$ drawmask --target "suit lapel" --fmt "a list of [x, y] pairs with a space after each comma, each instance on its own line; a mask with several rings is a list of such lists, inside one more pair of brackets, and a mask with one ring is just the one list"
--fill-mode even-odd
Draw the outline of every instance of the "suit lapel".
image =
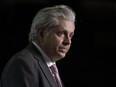
[[33, 52], [33, 56], [38, 60], [38, 64], [40, 67], [43, 73], [48, 81], [51, 85], [53, 87], [58, 87], [57, 84], [54, 79], [45, 61], [38, 49], [31, 43], [32, 44], [29, 44], [27, 48], [32, 52]]
[[57, 87], [57, 85], [49, 69], [47, 66], [48, 65], [46, 65], [41, 62], [39, 62], [39, 64], [41, 68], [41, 69], [43, 72], [46, 78], [52, 86], [53, 87]]

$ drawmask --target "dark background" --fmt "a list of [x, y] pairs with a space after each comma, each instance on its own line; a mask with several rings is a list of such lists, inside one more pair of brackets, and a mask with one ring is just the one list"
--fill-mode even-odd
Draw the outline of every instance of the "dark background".
[[31, 25], [32, 20], [38, 10], [44, 7], [48, 6], [52, 6], [58, 4], [64, 4], [68, 5], [73, 8], [76, 13], [77, 16], [76, 21], [76, 29], [74, 37], [72, 41], [72, 46], [69, 52], [65, 58], [57, 62], [62, 79], [66, 87], [87, 87], [85, 86], [92, 87], [104, 87], [108, 86], [111, 87], [115, 87], [116, 85], [116, 65], [115, 61], [116, 55], [116, 24], [116, 2], [111, 0], [75, 0], [77, 1], [69, 0], [1, 0], [0, 3], [0, 50], [1, 54], [0, 61], [0, 75], [6, 63], [11, 57], [14, 54], [25, 47], [28, 43], [28, 35]]

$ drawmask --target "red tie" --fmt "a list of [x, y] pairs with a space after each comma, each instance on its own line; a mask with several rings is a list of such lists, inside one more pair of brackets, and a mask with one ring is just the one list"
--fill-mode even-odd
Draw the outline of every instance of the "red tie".
[[62, 85], [59, 75], [58, 70], [56, 66], [56, 64], [53, 64], [50, 68], [53, 74], [54, 74], [54, 78], [55, 78], [58, 85], [58, 87], [62, 87]]

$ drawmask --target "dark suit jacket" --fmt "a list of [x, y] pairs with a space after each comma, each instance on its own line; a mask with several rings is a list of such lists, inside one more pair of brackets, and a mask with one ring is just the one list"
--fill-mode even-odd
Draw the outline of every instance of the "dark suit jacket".
[[36, 47], [31, 43], [32, 44], [29, 44], [26, 48], [19, 52], [11, 58], [9, 62], [7, 64], [3, 72], [1, 80], [1, 84], [0, 87], [58, 87], [49, 69], [42, 56]]

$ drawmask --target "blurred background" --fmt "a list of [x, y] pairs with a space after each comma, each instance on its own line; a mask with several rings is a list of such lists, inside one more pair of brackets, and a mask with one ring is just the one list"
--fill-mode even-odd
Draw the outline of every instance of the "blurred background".
[[32, 20], [35, 15], [37, 11], [44, 7], [51, 6], [59, 4], [63, 4], [68, 5], [75, 11], [77, 16], [75, 26], [76, 24], [76, 28], [74, 37], [72, 41], [72, 46], [70, 50], [65, 58], [57, 62], [61, 76], [62, 79], [66, 87], [86, 87], [84, 86], [93, 87], [104, 87], [108, 86], [111, 87], [115, 87], [116, 85], [116, 65], [115, 61], [116, 55], [116, 7], [116, 1], [108, 0], [1, 0], [0, 3], [0, 50], [1, 54], [0, 61], [0, 76], [6, 63], [11, 57], [11, 56], [28, 45], [28, 35], [31, 25]]

